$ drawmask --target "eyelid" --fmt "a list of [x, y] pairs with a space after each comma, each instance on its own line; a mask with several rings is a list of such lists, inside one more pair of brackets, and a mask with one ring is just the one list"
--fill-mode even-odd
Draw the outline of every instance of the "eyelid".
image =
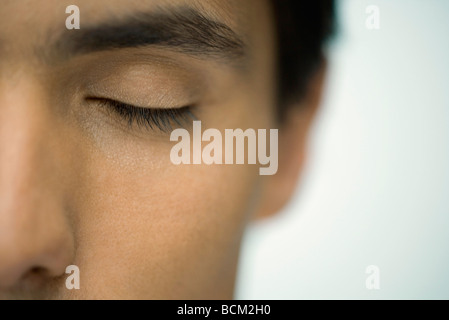
[[111, 98], [107, 98], [99, 96], [97, 97], [91, 96], [86, 97], [87, 101], [105, 104], [118, 105], [129, 107], [131, 108], [144, 109], [160, 110], [167, 109], [180, 109], [184, 107], [170, 107], [164, 108], [166, 107], [150, 106], [143, 106], [131, 103], [121, 101], [121, 99]]
[[85, 100], [93, 102], [118, 116], [123, 120], [127, 121], [128, 126], [132, 129], [135, 126], [147, 129], [153, 130], [157, 129], [165, 133], [172, 131], [174, 126], [185, 127], [192, 121], [196, 120], [195, 115], [191, 112], [192, 106], [188, 106], [176, 108], [149, 108], [136, 106], [107, 98], [102, 98], [90, 97]]
[[156, 61], [143, 61], [138, 56], [134, 56], [135, 61], [117, 57], [113, 58], [103, 58], [107, 61], [96, 61], [96, 65], [90, 65], [91, 69], [87, 72], [88, 78], [83, 78], [82, 90], [86, 96], [97, 98], [106, 98], [117, 101], [124, 102], [136, 106], [152, 108], [181, 107], [189, 104], [193, 101], [198, 101], [205, 92], [204, 75], [198, 71], [179, 65], [178, 63], [169, 65], [168, 62], [160, 63]]

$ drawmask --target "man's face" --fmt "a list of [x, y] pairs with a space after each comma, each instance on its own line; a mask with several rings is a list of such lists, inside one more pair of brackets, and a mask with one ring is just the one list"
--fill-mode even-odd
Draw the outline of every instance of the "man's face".
[[[262, 178], [256, 165], [174, 165], [170, 160], [170, 130], [161, 130], [127, 111], [117, 112], [111, 100], [142, 108], [170, 109], [188, 107], [195, 118], [202, 121], [203, 129], [275, 128], [275, 94], [273, 25], [268, 1], [210, 0], [114, 0], [44, 1], [2, 0], [0, 9], [0, 298], [146, 298], [232, 298], [237, 259], [242, 233], [260, 199]], [[67, 290], [65, 268], [74, 264], [80, 269], [80, 290]], [[68, 30], [66, 7], [74, 4], [80, 8], [80, 29]]]

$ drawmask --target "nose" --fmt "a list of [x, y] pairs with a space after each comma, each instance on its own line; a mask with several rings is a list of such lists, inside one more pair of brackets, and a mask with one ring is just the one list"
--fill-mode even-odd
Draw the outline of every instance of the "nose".
[[11, 288], [28, 281], [49, 279], [63, 274], [73, 258], [74, 251], [73, 238], [67, 208], [64, 170], [64, 138], [58, 130], [58, 124], [43, 92], [37, 84], [20, 82], [12, 88], [0, 87], [0, 288]]

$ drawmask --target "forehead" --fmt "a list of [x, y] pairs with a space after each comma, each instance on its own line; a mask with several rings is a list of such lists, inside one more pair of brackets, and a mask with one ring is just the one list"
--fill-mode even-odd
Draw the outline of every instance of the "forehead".
[[141, 12], [168, 11], [178, 8], [193, 8], [210, 18], [226, 24], [236, 32], [245, 33], [250, 32], [249, 25], [252, 19], [255, 6], [259, 7], [266, 1], [252, 0], [239, 1], [235, 0], [97, 0], [93, 1], [89, 0], [1, 0], [0, 5], [0, 39], [13, 39], [17, 42], [22, 40], [28, 42], [42, 41], [50, 33], [63, 32], [65, 27], [65, 21], [69, 14], [66, 13], [66, 8], [71, 5], [76, 5], [80, 8], [81, 26], [100, 23], [109, 19], [129, 16]]
[[77, 5], [80, 11], [80, 25], [81, 31], [91, 28], [95, 28], [103, 26], [109, 27], [122, 19], [131, 20], [140, 14], [151, 14], [159, 12], [169, 13], [181, 9], [192, 9], [209, 19], [229, 27], [243, 43], [247, 50], [248, 61], [253, 61], [254, 69], [257, 69], [268, 60], [272, 60], [274, 55], [272, 46], [274, 37], [270, 4], [269, 0], [119, 0], [0, 0], [0, 62], [3, 66], [0, 70], [5, 73], [5, 63], [12, 71], [14, 65], [21, 68], [29, 66], [35, 69], [46, 55], [54, 49], [54, 44], [62, 40], [67, 40], [67, 35], [81, 35], [77, 30], [67, 30], [66, 21], [70, 14], [65, 12], [68, 6]]
[[[85, 34], [91, 34], [89, 30], [97, 30], [96, 34], [104, 35], [103, 30], [109, 30], [107, 39], [111, 39], [111, 33], [121, 29], [120, 21], [132, 22], [144, 13], [144, 17], [154, 17], [154, 13], [171, 13], [181, 9], [191, 9], [198, 12], [209, 20], [217, 22], [232, 30], [238, 39], [241, 39], [245, 48], [246, 62], [248, 74], [258, 74], [258, 78], [263, 78], [275, 68], [275, 54], [273, 45], [275, 40], [270, 1], [264, 0], [108, 0], [0, 0], [0, 74], [9, 76], [19, 70], [38, 73], [48, 66], [42, 61], [56, 61], [52, 52], [57, 52], [58, 44], [69, 41], [74, 39], [82, 44]], [[66, 12], [66, 8], [72, 5], [77, 5], [80, 11], [80, 30], [67, 30], [66, 21], [70, 14]], [[118, 29], [109, 28], [118, 24]], [[220, 46], [214, 50], [221, 50]], [[200, 52], [202, 47], [197, 47]]]

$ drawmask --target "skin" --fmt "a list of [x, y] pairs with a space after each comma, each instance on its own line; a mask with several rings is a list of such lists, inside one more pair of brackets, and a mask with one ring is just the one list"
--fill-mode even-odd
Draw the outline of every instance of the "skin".
[[[277, 213], [288, 200], [294, 188], [304, 157], [305, 137], [319, 99], [321, 74], [311, 81], [310, 92], [299, 108], [291, 108], [286, 122], [281, 125], [276, 122], [274, 29], [268, 0], [189, 1], [173, 0], [123, 1], [5, 0], [0, 6], [0, 299], [232, 299], [241, 236], [251, 220]], [[66, 6], [77, 4], [81, 11], [81, 24], [95, 25], [111, 17], [185, 5], [195, 8], [208, 17], [226, 24], [246, 41], [249, 56], [243, 67], [160, 48], [119, 49], [81, 55], [67, 59], [53, 58], [50, 63], [42, 59], [57, 30], [65, 33]], [[173, 165], [168, 158], [173, 144], [169, 139], [169, 133], [126, 125], [126, 121], [85, 99], [88, 95], [106, 97], [145, 107], [172, 108], [195, 103], [194, 115], [203, 122], [203, 129], [216, 128], [223, 132], [227, 128], [279, 128], [279, 170], [275, 176], [259, 176], [259, 165]], [[70, 264], [80, 268], [81, 290], [67, 290], [65, 269]]]

